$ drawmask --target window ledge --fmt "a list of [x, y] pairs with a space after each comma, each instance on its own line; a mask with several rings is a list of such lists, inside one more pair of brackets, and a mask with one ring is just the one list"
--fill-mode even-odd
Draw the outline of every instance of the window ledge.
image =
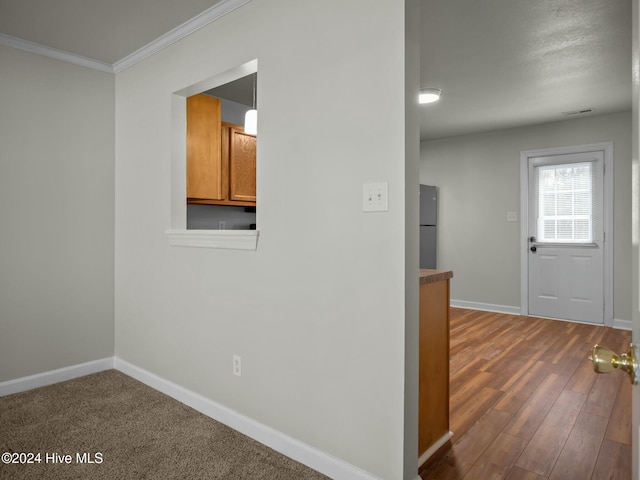
[[253, 251], [257, 250], [257, 244], [259, 233], [257, 230], [166, 230], [170, 246], [175, 246], [223, 249], [244, 250]]

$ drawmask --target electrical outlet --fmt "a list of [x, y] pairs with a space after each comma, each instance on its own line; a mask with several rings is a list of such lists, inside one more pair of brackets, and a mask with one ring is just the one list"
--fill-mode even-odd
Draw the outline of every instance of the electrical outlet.
[[226, 226], [226, 222], [222, 220], [221, 219], [218, 223], [219, 226], [219, 230], [225, 230]]
[[234, 354], [233, 357], [233, 374], [237, 376], [241, 376], [241, 356], [239, 355]]

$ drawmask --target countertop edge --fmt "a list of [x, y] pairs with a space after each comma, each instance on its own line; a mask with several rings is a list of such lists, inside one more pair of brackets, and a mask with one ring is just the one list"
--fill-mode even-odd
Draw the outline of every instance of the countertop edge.
[[425, 269], [420, 269], [420, 284], [434, 283], [436, 282], [448, 280], [454, 276], [452, 271], [443, 270]]

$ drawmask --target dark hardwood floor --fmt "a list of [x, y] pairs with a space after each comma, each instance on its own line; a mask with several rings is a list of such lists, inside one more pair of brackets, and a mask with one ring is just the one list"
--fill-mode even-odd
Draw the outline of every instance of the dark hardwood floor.
[[631, 385], [627, 374], [617, 371], [606, 374], [595, 374], [587, 358], [593, 345], [597, 343], [607, 346], [618, 353], [628, 351], [630, 332], [603, 327], [535, 318], [451, 308], [451, 374], [450, 397], [452, 446], [448, 453], [421, 473], [423, 480], [538, 480], [551, 479], [574, 480], [631, 479]]

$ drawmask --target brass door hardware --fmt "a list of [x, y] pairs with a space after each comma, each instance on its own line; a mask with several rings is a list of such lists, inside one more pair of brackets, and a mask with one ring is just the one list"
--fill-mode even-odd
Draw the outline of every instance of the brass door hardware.
[[627, 353], [618, 355], [608, 348], [597, 344], [593, 348], [592, 353], [589, 357], [593, 364], [594, 371], [597, 373], [608, 373], [615, 369], [623, 370], [628, 373], [632, 384], [637, 383], [638, 364], [637, 359], [635, 346], [631, 343]]

